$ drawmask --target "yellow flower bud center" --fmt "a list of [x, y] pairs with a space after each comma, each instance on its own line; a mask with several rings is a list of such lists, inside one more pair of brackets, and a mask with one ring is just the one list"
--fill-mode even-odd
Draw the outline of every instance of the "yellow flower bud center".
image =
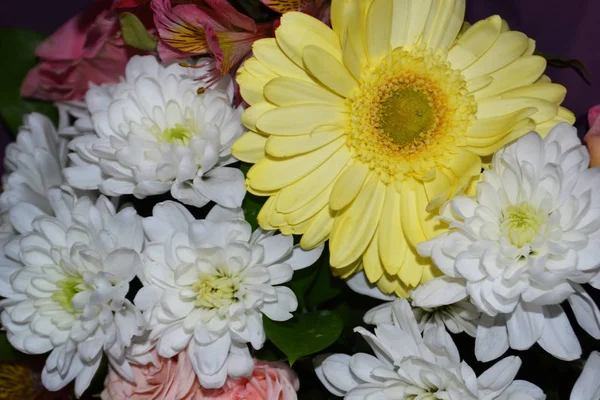
[[432, 103], [429, 97], [422, 91], [415, 88], [405, 88], [394, 91], [386, 100], [381, 101], [380, 119], [381, 117], [381, 127], [386, 134], [396, 143], [400, 145], [411, 143], [420, 138], [421, 134], [430, 130], [433, 120], [433, 116]]
[[512, 205], [506, 208], [503, 213], [503, 217], [501, 225], [502, 232], [506, 235], [514, 246], [521, 247], [531, 243], [546, 221], [546, 216], [531, 205], [530, 203], [525, 202], [517, 205]]
[[165, 129], [162, 133], [162, 139], [167, 142], [175, 144], [186, 145], [190, 141], [194, 134], [191, 128], [177, 123], [174, 128], [169, 128]]
[[237, 300], [237, 294], [239, 287], [235, 279], [228, 276], [219, 274], [201, 278], [197, 282], [192, 285], [192, 289], [196, 292], [196, 298], [195, 303], [196, 307], [210, 308], [216, 308], [227, 307], [236, 302]]
[[75, 311], [72, 304], [72, 300], [75, 295], [87, 289], [81, 277], [73, 277], [62, 280], [55, 283], [60, 289], [51, 295], [51, 299], [63, 307], [67, 311], [72, 313], [76, 312]]

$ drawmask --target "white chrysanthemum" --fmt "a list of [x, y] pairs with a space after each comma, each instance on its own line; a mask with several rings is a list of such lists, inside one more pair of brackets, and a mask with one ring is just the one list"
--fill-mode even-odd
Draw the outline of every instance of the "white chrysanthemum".
[[259, 230], [252, 233], [250, 225], [245, 221], [241, 209], [226, 209], [216, 205], [204, 220], [195, 220], [182, 205], [172, 202], [165, 202], [154, 206], [153, 216], [143, 220], [144, 228], [150, 241], [146, 247], [145, 270], [138, 274], [144, 285], [135, 298], [136, 305], [143, 310], [151, 330], [150, 339], [156, 341], [157, 354], [167, 358], [187, 349], [195, 371], [203, 387], [214, 388], [222, 386], [228, 375], [236, 377], [250, 375], [254, 366], [246, 343], [257, 349], [261, 348], [265, 340], [262, 318], [263, 314], [273, 320], [283, 321], [292, 317], [291, 312], [297, 308], [297, 300], [290, 288], [279, 285], [290, 280], [295, 270], [309, 266], [317, 260], [322, 251], [322, 246], [312, 251], [305, 251], [294, 245], [292, 237]]
[[51, 214], [52, 210], [47, 194], [49, 189], [61, 186], [64, 182], [62, 170], [67, 165], [67, 140], [60, 138], [50, 119], [38, 113], [26, 114], [23, 120], [24, 124], [19, 130], [16, 141], [7, 146], [4, 159], [5, 171], [3, 178], [3, 191], [0, 195], [0, 213], [3, 214], [2, 221], [2, 233], [8, 235], [14, 225], [17, 232], [22, 233], [30, 221], [23, 223], [22, 214], [41, 213]]
[[111, 203], [101, 196], [95, 204], [88, 197], [78, 198], [59, 189], [51, 189], [48, 194], [54, 216], [40, 215], [33, 219], [27, 233], [14, 238], [4, 246], [5, 258], [0, 261], [0, 296], [5, 297], [1, 304], [3, 308], [1, 319], [9, 341], [16, 349], [29, 354], [42, 354], [50, 351], [42, 375], [42, 383], [50, 390], [59, 390], [75, 378], [75, 395], [80, 396], [89, 385], [100, 363], [104, 353], [112, 366], [126, 378], [133, 381], [134, 377], [124, 354], [125, 347], [130, 344], [132, 336], [143, 332], [143, 317], [125, 297], [136, 266], [141, 262], [138, 254], [143, 244], [143, 231], [140, 219], [133, 208], [127, 208], [117, 213]]
[[[85, 96], [95, 133], [75, 137], [68, 147], [76, 153], [69, 155], [76, 166], [65, 169], [65, 176], [72, 186], [83, 189], [99, 189], [102, 193], [113, 196], [127, 194], [142, 198], [170, 191], [173, 197], [187, 204], [200, 207], [212, 200], [225, 207], [239, 207], [245, 193], [244, 178], [241, 170], [226, 166], [236, 161], [231, 154], [231, 143], [244, 132], [239, 118], [243, 109], [232, 107], [233, 91], [231, 78], [226, 77], [211, 89], [204, 89], [205, 83], [193, 78], [205, 74], [210, 65], [203, 61], [204, 68], [193, 69], [174, 64], [163, 66], [152, 56], [133, 56], [127, 64], [124, 81], [114, 85], [92, 86]], [[226, 86], [227, 90], [219, 89]]]
[[443, 210], [443, 217], [450, 225], [450, 232], [418, 246], [422, 256], [431, 256], [434, 262], [447, 276], [434, 280], [413, 292], [413, 298], [418, 306], [428, 307], [454, 303], [469, 295], [471, 301], [483, 314], [477, 331], [476, 356], [484, 362], [504, 354], [508, 347], [521, 350], [527, 349], [537, 342], [547, 351], [560, 359], [570, 360], [580, 358], [581, 348], [560, 303], [568, 299], [579, 323], [594, 337], [600, 338], [599, 312], [597, 307], [581, 285], [588, 282], [599, 289], [598, 268], [600, 260], [600, 169], [588, 169], [589, 155], [578, 139], [574, 128], [565, 124], [556, 126], [545, 139], [533, 132], [495, 154], [491, 167], [483, 173], [482, 181], [478, 184], [476, 197], [456, 197]]
[[381, 323], [376, 326], [374, 334], [361, 327], [356, 328], [373, 349], [375, 356], [363, 353], [358, 353], [353, 355], [337, 354], [316, 360], [316, 373], [320, 380], [332, 394], [353, 400], [372, 399], [383, 400], [424, 399], [463, 400], [520, 399], [524, 400], [545, 399], [545, 395], [537, 386], [525, 381], [513, 381], [521, 363], [519, 357], [508, 357], [502, 360], [477, 377], [469, 365], [460, 361], [458, 350], [448, 333], [443, 328], [435, 327], [426, 329], [422, 336], [407, 300], [401, 299], [394, 302], [391, 323]]

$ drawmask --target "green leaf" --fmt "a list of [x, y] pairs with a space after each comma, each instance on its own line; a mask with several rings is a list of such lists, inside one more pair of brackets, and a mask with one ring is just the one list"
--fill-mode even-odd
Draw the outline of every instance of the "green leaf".
[[20, 98], [20, 87], [28, 71], [36, 65], [37, 59], [34, 52], [39, 43], [44, 39], [44, 35], [30, 30], [14, 28], [0, 28], [0, 53], [3, 57], [0, 57], [0, 117], [4, 122], [11, 133], [15, 136], [22, 123], [22, 119], [25, 114], [36, 111], [49, 116], [55, 123], [58, 119], [57, 110], [51, 104], [32, 100], [24, 100]]
[[149, 33], [144, 25], [134, 14], [128, 12], [124, 12], [119, 15], [120, 23], [124, 41], [128, 45], [137, 49], [148, 51], [156, 51], [157, 47], [157, 40]]
[[299, 270], [294, 272], [292, 279], [286, 284], [296, 295], [298, 302], [299, 310], [305, 310], [307, 306], [306, 296], [308, 291], [310, 289], [319, 273], [320, 267], [320, 263], [318, 260], [317, 263], [313, 266]]
[[26, 356], [15, 349], [12, 346], [7, 339], [6, 332], [0, 332], [0, 361], [10, 361], [21, 360]]
[[314, 308], [318, 307], [340, 295], [345, 285], [341, 279], [333, 276], [329, 262], [329, 252], [327, 246], [321, 257], [314, 267], [317, 273], [317, 275], [313, 283], [306, 294], [307, 304], [308, 307]]
[[316, 311], [311, 313], [297, 314], [291, 319], [283, 322], [276, 322], [264, 317], [263, 322], [264, 327], [267, 337], [287, 356], [290, 366], [301, 357], [307, 356], [321, 351], [327, 348], [337, 340], [341, 334], [343, 329], [343, 320], [335, 311]]
[[552, 54], [539, 51], [536, 51], [535, 54], [545, 58], [549, 66], [560, 68], [571, 68], [576, 70], [583, 77], [591, 78], [593, 76], [582, 62], [576, 59], [572, 59], [564, 57], [557, 56]]

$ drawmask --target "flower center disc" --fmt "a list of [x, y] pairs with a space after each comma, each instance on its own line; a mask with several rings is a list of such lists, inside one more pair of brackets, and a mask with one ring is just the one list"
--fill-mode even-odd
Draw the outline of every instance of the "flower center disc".
[[196, 297], [195, 304], [197, 307], [210, 308], [218, 308], [230, 306], [232, 304], [236, 301], [236, 295], [239, 287], [233, 278], [223, 275], [202, 278], [192, 285], [192, 289], [196, 292]]
[[522, 203], [521, 204], [508, 206], [503, 213], [504, 217], [501, 224], [501, 228], [505, 235], [507, 235], [513, 245], [517, 247], [521, 247], [532, 242], [535, 236], [546, 221], [545, 216], [534, 208], [530, 203]]
[[476, 102], [468, 93], [466, 83], [458, 70], [453, 70], [443, 56], [435, 54], [428, 50], [397, 48], [377, 65], [364, 72], [357, 87], [348, 98], [350, 120], [348, 144], [354, 155], [378, 174], [385, 184], [391, 178], [401, 181], [408, 177], [420, 179], [437, 167], [449, 165], [458, 148], [466, 143], [465, 134], [474, 118], [477, 108]]
[[420, 137], [422, 133], [428, 132], [431, 128], [433, 120], [433, 116], [432, 103], [428, 95], [417, 89], [406, 88], [393, 91], [387, 100], [381, 101], [380, 122], [382, 130], [396, 143], [401, 145], [413, 142]]

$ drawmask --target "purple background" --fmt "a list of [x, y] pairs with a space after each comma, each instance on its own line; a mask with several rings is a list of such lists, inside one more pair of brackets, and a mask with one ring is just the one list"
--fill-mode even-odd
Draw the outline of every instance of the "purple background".
[[[575, 58], [583, 62], [592, 75], [588, 83], [572, 69], [557, 69], [549, 68], [548, 73], [553, 80], [566, 86], [569, 91], [564, 105], [572, 110], [578, 118], [577, 124], [581, 132], [585, 129], [585, 116], [589, 108], [600, 103], [600, 52], [598, 28], [600, 21], [600, 1], [596, 0], [467, 0], [467, 20], [473, 22], [494, 14], [499, 14], [507, 20], [512, 29], [522, 31], [537, 41], [537, 47], [540, 51], [564, 57]], [[72, 16], [93, 2], [90, 0], [63, 0], [57, 1], [32, 0], [13, 2], [10, 7], [4, 7], [0, 16], [0, 26], [8, 26], [28, 28], [49, 34]], [[0, 151], [11, 138], [0, 126]]]

